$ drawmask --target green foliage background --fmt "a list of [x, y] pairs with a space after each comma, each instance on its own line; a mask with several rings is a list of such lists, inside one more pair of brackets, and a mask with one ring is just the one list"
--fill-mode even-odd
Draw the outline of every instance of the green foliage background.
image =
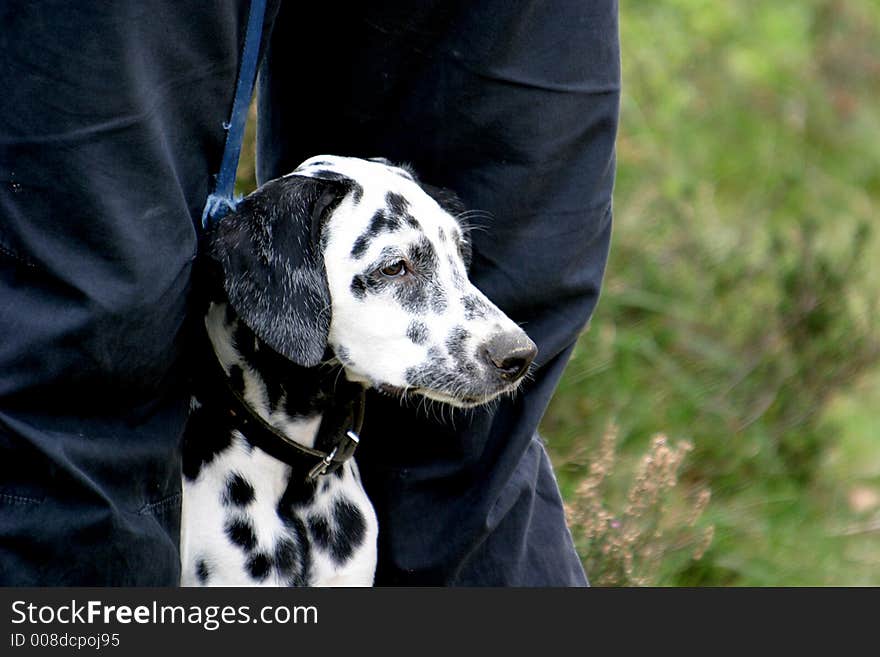
[[[619, 427], [617, 460], [607, 482], [607, 508], [623, 510], [627, 488], [655, 433], [693, 445], [665, 504], [674, 507], [692, 491], [709, 488], [713, 495], [696, 528], [714, 526], [714, 541], [698, 561], [674, 542], [660, 547], [649, 585], [880, 585], [880, 338], [876, 308], [880, 294], [879, 244], [872, 228], [880, 206], [880, 4], [875, 0], [621, 0], [623, 81], [613, 244], [602, 296], [589, 330], [582, 337], [542, 426], [567, 501], [572, 505], [609, 422]], [[253, 187], [252, 125], [240, 170], [240, 192]], [[586, 564], [596, 564], [589, 542], [578, 541]]]
[[567, 498], [584, 475], [607, 422], [619, 425], [623, 456], [611, 478], [626, 478], [654, 432], [694, 444], [678, 486], [709, 485], [713, 499], [699, 522], [716, 525], [714, 542], [699, 562], [675, 556], [673, 549], [652, 583], [675, 585], [880, 585], [880, 422], [877, 240], [871, 235], [880, 197], [880, 6], [875, 0], [796, 0], [717, 2], [699, 0], [624, 1], [620, 4], [624, 81], [615, 200], [615, 233], [603, 295], [589, 331], [583, 336], [543, 425]]

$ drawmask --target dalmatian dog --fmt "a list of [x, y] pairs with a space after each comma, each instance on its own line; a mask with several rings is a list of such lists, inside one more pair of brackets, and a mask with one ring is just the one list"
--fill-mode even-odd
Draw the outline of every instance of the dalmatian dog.
[[369, 388], [407, 400], [420, 400], [463, 408], [476, 406], [514, 391], [526, 375], [537, 350], [532, 340], [468, 280], [469, 243], [460, 203], [452, 193], [421, 183], [410, 169], [386, 161], [320, 155], [304, 162], [292, 173], [266, 183], [247, 197], [206, 236], [206, 304], [191, 416], [183, 439], [182, 586], [371, 586], [376, 560], [377, 518], [361, 484], [353, 456], [364, 411], [364, 391]]

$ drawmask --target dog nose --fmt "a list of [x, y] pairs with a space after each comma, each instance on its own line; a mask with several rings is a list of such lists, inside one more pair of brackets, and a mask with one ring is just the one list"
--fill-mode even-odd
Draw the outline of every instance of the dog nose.
[[523, 333], [501, 333], [491, 338], [484, 346], [484, 353], [487, 359], [498, 371], [501, 378], [510, 381], [515, 381], [523, 376], [526, 372], [537, 354], [537, 346]]

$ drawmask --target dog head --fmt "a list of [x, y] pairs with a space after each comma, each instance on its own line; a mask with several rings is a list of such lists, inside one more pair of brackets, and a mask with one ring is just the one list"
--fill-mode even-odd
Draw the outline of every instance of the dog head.
[[471, 251], [466, 228], [458, 219], [463, 207], [453, 193], [420, 183], [410, 171], [380, 159], [370, 160], [322, 155], [306, 161], [292, 173], [262, 185], [220, 223], [208, 240], [209, 255], [219, 263], [228, 300], [237, 314], [269, 347], [300, 366], [311, 367], [334, 357], [341, 363], [348, 379], [392, 394], [415, 394], [460, 407], [479, 405], [518, 387], [537, 351], [529, 337], [470, 282], [466, 273]]

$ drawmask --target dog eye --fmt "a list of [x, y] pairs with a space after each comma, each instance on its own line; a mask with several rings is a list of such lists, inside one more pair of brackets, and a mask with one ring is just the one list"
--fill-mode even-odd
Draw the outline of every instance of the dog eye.
[[407, 275], [407, 268], [405, 262], [401, 260], [391, 265], [382, 268], [378, 271], [382, 275], [389, 278], [401, 277]]

